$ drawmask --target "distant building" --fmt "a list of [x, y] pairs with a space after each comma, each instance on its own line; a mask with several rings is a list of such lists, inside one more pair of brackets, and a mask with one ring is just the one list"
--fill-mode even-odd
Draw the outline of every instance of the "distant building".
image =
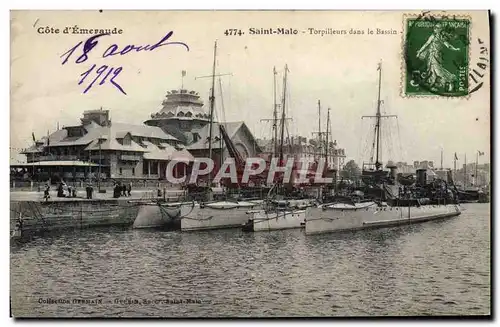
[[[346, 157], [344, 148], [338, 148], [336, 140], [332, 142], [329, 142], [328, 155], [323, 147], [320, 147], [317, 139], [307, 139], [306, 137], [298, 136], [293, 137], [287, 137], [284, 141], [284, 157], [285, 159], [292, 155], [297, 159], [302, 158], [306, 158], [315, 159], [319, 157], [328, 158], [328, 168], [338, 171], [344, 167]], [[271, 155], [274, 151], [274, 144], [273, 140], [265, 139], [259, 139], [258, 142], [264, 154]]]
[[413, 165], [415, 169], [433, 169], [434, 167], [434, 162], [430, 160], [424, 160], [422, 161], [414, 161], [414, 165]]
[[414, 166], [415, 165], [410, 165], [405, 162], [398, 162], [394, 165], [397, 167], [397, 172], [400, 173], [406, 174], [415, 173], [416, 169]]
[[490, 163], [481, 164], [477, 166], [477, 175], [476, 170], [475, 163], [468, 163], [465, 170], [465, 165], [462, 165], [462, 168], [457, 170], [453, 172], [454, 180], [461, 186], [465, 185], [466, 187], [485, 186], [490, 185], [491, 181]]

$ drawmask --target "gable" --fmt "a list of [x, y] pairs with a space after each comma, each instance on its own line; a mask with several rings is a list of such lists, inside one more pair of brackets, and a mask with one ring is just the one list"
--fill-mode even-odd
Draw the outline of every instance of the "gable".
[[234, 132], [231, 139], [235, 145], [240, 144], [240, 147], [243, 146], [245, 147], [247, 152], [250, 157], [256, 156], [262, 152], [258, 144], [257, 143], [255, 138], [245, 123], [241, 123], [241, 125]]

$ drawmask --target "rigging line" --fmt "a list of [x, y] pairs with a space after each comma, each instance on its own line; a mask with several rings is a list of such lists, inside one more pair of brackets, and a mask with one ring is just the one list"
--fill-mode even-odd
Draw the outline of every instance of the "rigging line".
[[[364, 140], [364, 144], [360, 149], [359, 158], [358, 162], [363, 163], [365, 159], [367, 159], [366, 155], [371, 153], [371, 157], [373, 157], [373, 147], [370, 146], [370, 139], [372, 127], [375, 125], [372, 123], [370, 123], [370, 127], [367, 129], [361, 129], [365, 131], [365, 132], [360, 139], [360, 145]], [[370, 156], [369, 154], [368, 157]]]
[[[357, 155], [356, 159], [359, 160], [356, 162], [360, 163], [364, 154], [366, 153], [364, 144], [366, 143], [366, 139], [363, 134], [361, 138], [359, 138], [359, 142]], [[361, 123], [361, 128], [359, 129], [360, 133], [364, 131], [362, 124], [362, 120]]]
[[[397, 134], [396, 136], [394, 132], [396, 129], [395, 127], [392, 132], [393, 148], [394, 151], [396, 152], [395, 155], [399, 160], [397, 161], [402, 161], [401, 154], [399, 147], [398, 148], [396, 144]], [[397, 124], [397, 122], [393, 122], [393, 124]]]
[[214, 117], [213, 121], [216, 122], [214, 121], [219, 121], [218, 112], [216, 109], [217, 109], [217, 104], [215, 104], [214, 107], [214, 112], [213, 110]]
[[367, 143], [366, 152], [368, 155], [369, 156], [365, 159], [369, 159], [369, 162], [373, 162], [374, 153], [375, 145], [374, 147], [375, 142], [374, 141], [370, 141], [374, 134], [373, 135], [371, 131], [375, 128], [376, 123], [370, 123], [369, 128], [369, 130], [367, 130], [366, 139]]
[[[388, 149], [384, 151], [387, 153], [385, 153], [387, 157], [386, 160], [389, 160], [390, 152], [388, 145], [389, 136], [388, 135], [388, 129], [386, 125], [384, 129], [381, 129], [381, 149], [386, 149]], [[381, 158], [385, 156], [384, 155], [383, 150], [380, 151]], [[382, 162], [382, 159], [379, 160]]]
[[219, 86], [221, 102], [221, 123], [222, 121], [227, 129], [227, 123], [225, 110], [223, 92], [222, 81], [220, 77], [219, 78]]
[[288, 125], [285, 125], [285, 130], [286, 136], [288, 140], [287, 149], [288, 147], [288, 153], [292, 154], [291, 140], [290, 136], [289, 129]]
[[[228, 89], [229, 87], [227, 94], [228, 92], [228, 100], [230, 108], [235, 108], [237, 113], [239, 108], [235, 106], [233, 106], [232, 98], [232, 94], [231, 89], [232, 91], [232, 85], [231, 81], [232, 79], [232, 75], [229, 75], [229, 84]], [[228, 61], [230, 62], [229, 59]]]
[[387, 160], [392, 160], [394, 159], [394, 155], [392, 147], [392, 138], [390, 130], [387, 127], [386, 135], [387, 133], [386, 149], [387, 147], [387, 156], [388, 154]]
[[288, 106], [287, 109], [287, 117], [291, 118], [289, 124], [290, 131], [290, 135], [294, 135], [296, 136], [299, 134], [298, 129], [298, 125], [294, 119], [294, 106], [293, 97], [290, 95], [293, 94], [293, 82], [294, 81], [289, 78], [287, 80], [287, 95], [286, 93]]
[[[363, 139], [366, 143], [366, 139], [363, 137], [364, 138], [359, 138], [359, 143], [358, 148], [357, 159], [356, 157], [358, 163], [362, 161], [362, 156], [364, 152], [365, 154], [365, 149], [363, 145]], [[359, 130], [363, 131], [363, 130], [362, 126], [363, 122], [361, 119], [360, 126], [361, 124], [361, 129]]]
[[390, 141], [391, 139], [391, 150], [393, 154], [394, 157], [393, 158], [394, 160], [398, 158], [397, 150], [395, 146], [395, 141], [394, 128], [393, 126], [394, 124], [391, 118]]
[[399, 120], [397, 116], [396, 118], [397, 124], [398, 136], [398, 140], [400, 151], [402, 158], [402, 162], [404, 157], [405, 159], [406, 157], [406, 153], [403, 153], [402, 143], [401, 142], [400, 129]]
[[387, 156], [387, 161], [392, 160], [394, 160], [394, 154], [392, 146], [392, 136], [389, 127], [387, 128], [386, 129], [387, 140], [386, 143], [387, 152], [388, 158]]
[[[291, 85], [289, 78], [287, 81], [287, 93], [285, 94], [287, 106], [285, 109], [286, 115], [286, 117], [291, 118], [293, 118], [291, 111], [291, 108], [292, 106], [290, 93]], [[294, 125], [292, 121], [291, 120], [289, 124], [288, 121], [285, 121], [286, 127], [287, 135], [288, 137], [291, 132], [293, 135], [293, 129]]]
[[[375, 149], [377, 130], [376, 123], [375, 125], [373, 138], [371, 154], [370, 158], [370, 162], [373, 163], [373, 160]], [[379, 149], [376, 150], [379, 151]]]
[[[375, 140], [371, 143], [370, 144], [370, 139], [371, 133], [368, 133], [367, 137], [366, 141], [367, 139], [366, 153], [369, 153], [369, 162], [372, 163], [373, 163], [373, 159], [375, 150]], [[370, 126], [370, 130], [375, 128], [376, 123], [371, 123]]]

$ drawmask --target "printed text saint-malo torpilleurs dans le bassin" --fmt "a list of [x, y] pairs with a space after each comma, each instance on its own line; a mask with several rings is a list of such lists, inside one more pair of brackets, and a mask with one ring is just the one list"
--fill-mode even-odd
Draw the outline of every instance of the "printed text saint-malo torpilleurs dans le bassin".
[[229, 36], [256, 35], [312, 35], [316, 36], [339, 35], [382, 35], [399, 34], [395, 29], [384, 29], [375, 27], [373, 28], [352, 28], [346, 29], [324, 28], [313, 28], [299, 29], [287, 27], [279, 27], [261, 28], [251, 27], [246, 30], [237, 28], [229, 28], [224, 31], [224, 35]]

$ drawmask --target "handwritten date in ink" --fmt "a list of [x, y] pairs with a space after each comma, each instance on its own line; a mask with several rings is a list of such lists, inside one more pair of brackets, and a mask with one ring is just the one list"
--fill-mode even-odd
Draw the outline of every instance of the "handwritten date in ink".
[[[93, 64], [89, 69], [81, 74], [81, 78], [78, 85], [91, 81], [87, 86], [83, 93], [87, 93], [98, 80], [100, 86], [108, 81], [121, 92], [126, 95], [127, 94], [115, 79], [122, 72], [123, 68], [121, 67], [114, 68], [107, 65], [103, 65], [96, 69], [97, 65]], [[139, 45], [128, 44], [120, 50], [118, 44], [111, 44], [105, 51], [101, 53], [101, 58], [106, 59], [109, 57], [126, 55], [131, 52], [151, 52], [161, 47], [175, 45], [184, 47], [189, 52], [189, 46], [182, 42], [170, 41], [174, 31], [170, 31], [163, 36], [161, 40], [153, 44]], [[91, 36], [85, 42], [81, 41], [60, 56], [63, 60], [61, 65], [66, 65], [75, 52], [74, 63], [79, 64], [86, 62], [89, 58], [92, 50], [98, 46], [99, 38], [110, 35], [107, 33]], [[80, 47], [82, 51], [81, 54], [75, 53]]]
[[80, 75], [82, 77], [78, 84], [79, 85], [83, 84], [89, 75], [93, 72], [97, 75], [88, 85], [84, 91], [84, 94], [91, 89], [95, 82], [102, 77], [101, 81], [100, 81], [99, 85], [103, 85], [111, 74], [114, 74], [108, 81], [115, 86], [119, 91], [126, 95], [127, 94], [123, 89], [114, 79], [119, 75], [122, 70], [122, 67], [115, 68], [104, 65], [100, 66], [95, 72], [94, 71], [96, 64], [94, 64], [90, 69]]

